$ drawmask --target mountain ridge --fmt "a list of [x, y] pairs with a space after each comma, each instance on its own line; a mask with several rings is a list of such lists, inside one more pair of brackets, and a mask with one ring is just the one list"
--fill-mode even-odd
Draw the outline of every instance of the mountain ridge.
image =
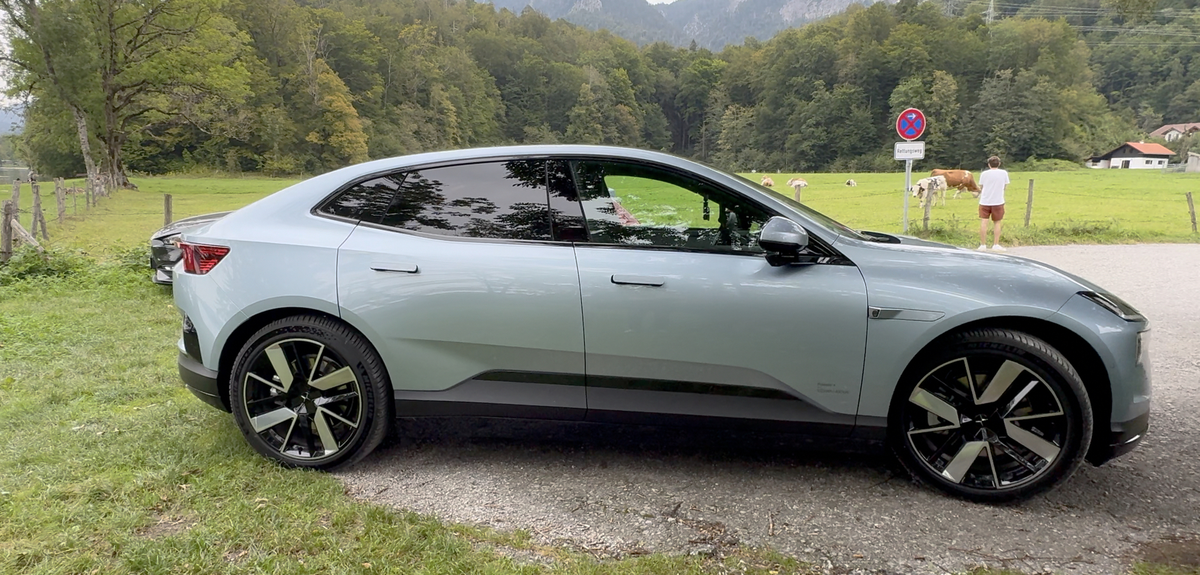
[[652, 5], [645, 0], [492, 0], [496, 9], [505, 8], [519, 14], [527, 5], [553, 19], [560, 18], [592, 30], [607, 29], [613, 33], [641, 45], [662, 41], [677, 46], [686, 46], [693, 42], [699, 47], [718, 51], [730, 44], [740, 44], [750, 36], [764, 42], [780, 31], [842, 12], [851, 4], [872, 2], [859, 0], [680, 0], [667, 4]]

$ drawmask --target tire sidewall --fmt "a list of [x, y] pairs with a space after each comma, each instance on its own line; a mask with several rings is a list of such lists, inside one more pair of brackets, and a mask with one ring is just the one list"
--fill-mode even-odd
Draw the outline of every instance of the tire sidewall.
[[[1041, 340], [1020, 332], [990, 329], [963, 333], [954, 337], [943, 347], [918, 359], [906, 371], [893, 399], [889, 424], [889, 436], [893, 451], [904, 466], [915, 478], [950, 494], [969, 500], [985, 502], [1002, 502], [1023, 499], [1056, 487], [1072, 475], [1082, 462], [1090, 445], [1094, 422], [1089, 398], [1081, 378], [1068, 361], [1056, 350]], [[1009, 489], [979, 489], [952, 483], [934, 472], [916, 456], [907, 436], [908, 397], [925, 376], [939, 366], [955, 358], [983, 355], [1016, 361], [1033, 373], [1057, 395], [1068, 421], [1067, 434], [1059, 456], [1041, 476], [1030, 482]]]
[[[267, 325], [250, 337], [240, 350], [231, 372], [229, 387], [230, 404], [236, 424], [250, 445], [261, 454], [289, 467], [300, 467], [330, 470], [352, 464], [370, 452], [382, 439], [380, 428], [386, 430], [389, 410], [385, 401], [388, 383], [377, 354], [362, 336], [329, 319], [311, 316], [298, 316], [278, 320]], [[251, 361], [271, 345], [280, 341], [298, 338], [312, 340], [333, 351], [352, 368], [359, 382], [361, 420], [351, 439], [332, 457], [313, 460], [292, 457], [280, 452], [261, 438], [251, 425], [244, 398], [245, 382]]]

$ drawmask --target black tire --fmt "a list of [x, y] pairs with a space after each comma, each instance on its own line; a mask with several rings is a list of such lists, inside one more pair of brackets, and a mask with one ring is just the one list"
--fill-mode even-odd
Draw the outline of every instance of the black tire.
[[231, 408], [238, 427], [254, 449], [286, 466], [332, 470], [348, 466], [360, 460], [376, 448], [384, 438], [393, 420], [392, 389], [381, 359], [373, 347], [362, 335], [336, 319], [314, 315], [298, 315], [274, 321], [259, 330], [243, 346], [232, 369], [229, 393]]
[[1003, 502], [1027, 498], [1058, 486], [1076, 472], [1090, 445], [1093, 432], [1093, 412], [1085, 386], [1073, 366], [1049, 344], [1026, 333], [1003, 329], [980, 329], [959, 333], [916, 360], [906, 372], [894, 398], [889, 419], [889, 439], [895, 455], [914, 478], [950, 494], [977, 502]]

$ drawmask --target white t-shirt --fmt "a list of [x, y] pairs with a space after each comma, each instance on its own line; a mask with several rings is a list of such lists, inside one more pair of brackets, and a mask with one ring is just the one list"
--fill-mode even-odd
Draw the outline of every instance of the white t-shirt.
[[979, 181], [982, 191], [979, 200], [979, 205], [988, 206], [1003, 205], [1005, 202], [1004, 195], [1005, 187], [1010, 181], [1007, 170], [996, 168], [986, 170], [981, 173]]

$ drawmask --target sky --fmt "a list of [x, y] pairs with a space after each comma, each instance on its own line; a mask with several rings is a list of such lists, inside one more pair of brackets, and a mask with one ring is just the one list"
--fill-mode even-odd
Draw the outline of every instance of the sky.
[[646, 0], [651, 4], [661, 4], [670, 3], [674, 1], [675, 0]]

